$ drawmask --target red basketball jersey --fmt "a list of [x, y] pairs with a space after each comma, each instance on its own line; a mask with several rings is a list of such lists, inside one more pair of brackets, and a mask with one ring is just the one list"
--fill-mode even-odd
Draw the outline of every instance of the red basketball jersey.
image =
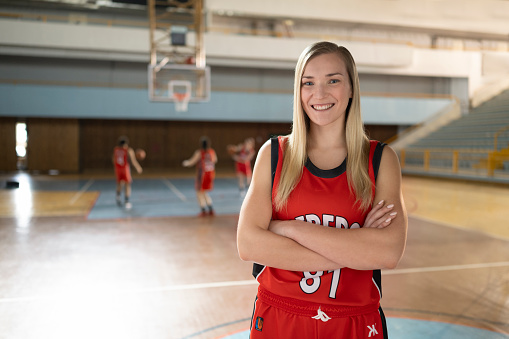
[[203, 150], [202, 148], [201, 153], [201, 158], [199, 166], [202, 172], [211, 172], [215, 171], [215, 164], [213, 160], [214, 158], [215, 152], [213, 149]]
[[132, 180], [130, 172], [130, 167], [128, 155], [128, 150], [122, 147], [118, 146], [114, 148], [114, 159], [116, 178], [117, 182], [125, 181], [130, 183]]
[[248, 176], [252, 176], [251, 162], [250, 158], [252, 157], [254, 153], [254, 149], [249, 149], [249, 150], [244, 147], [243, 146], [237, 155], [238, 158], [236, 162], [236, 173], [242, 174]]
[[197, 165], [197, 178], [195, 184], [195, 189], [198, 191], [205, 190], [205, 191], [213, 189], [213, 185], [215, 174], [215, 164], [213, 160], [215, 157], [215, 152], [213, 149], [203, 150], [199, 151], [201, 156], [200, 161]]
[[120, 168], [124, 168], [128, 166], [129, 166], [128, 157], [128, 151], [126, 148], [118, 146], [114, 148], [114, 159], [115, 167]]
[[[302, 272], [291, 271], [262, 266], [255, 264], [253, 272], [261, 287], [277, 295], [315, 303], [348, 306], [355, 306], [378, 305], [381, 297], [381, 276], [379, 270], [367, 270], [363, 271], [346, 268], [330, 271]], [[355, 196], [349, 190], [346, 173], [346, 160], [337, 168], [330, 170], [322, 170], [313, 165], [308, 159], [299, 182], [288, 198], [287, 208], [277, 212], [273, 206], [272, 219], [277, 220], [301, 220], [329, 227], [344, 228], [349, 229], [362, 227], [367, 214], [357, 208]], [[375, 180], [382, 151], [384, 145], [376, 141], [370, 141], [369, 175], [373, 183], [373, 195], [375, 191]], [[282, 168], [283, 151], [281, 145], [287, 140], [283, 137], [278, 137], [278, 160], [273, 182], [273, 201], [278, 185]]]

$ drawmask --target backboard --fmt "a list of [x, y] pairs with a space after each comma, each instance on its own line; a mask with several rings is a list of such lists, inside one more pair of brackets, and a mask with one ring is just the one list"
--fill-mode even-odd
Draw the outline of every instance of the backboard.
[[208, 66], [204, 67], [196, 67], [195, 65], [179, 64], [167, 64], [163, 66], [148, 66], [148, 72], [149, 98], [151, 101], [172, 102], [176, 102], [181, 95], [187, 94], [189, 102], [207, 102], [210, 98], [210, 69]]

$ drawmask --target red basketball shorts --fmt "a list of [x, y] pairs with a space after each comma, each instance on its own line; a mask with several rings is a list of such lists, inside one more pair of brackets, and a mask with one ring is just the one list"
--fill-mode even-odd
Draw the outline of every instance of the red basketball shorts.
[[307, 339], [311, 338], [346, 339], [368, 338], [379, 339], [387, 338], [387, 332], [385, 318], [381, 309], [378, 305], [371, 305], [359, 307], [345, 307], [333, 305], [321, 305], [278, 296], [266, 291], [259, 289], [251, 323], [250, 339], [266, 338], [275, 339]]
[[117, 183], [122, 182], [124, 182], [131, 183], [132, 179], [129, 167], [115, 167], [115, 170]]
[[252, 175], [252, 170], [250, 164], [251, 163], [243, 163], [237, 162], [236, 165], [236, 173], [239, 174], [249, 177]]
[[201, 175], [200, 174], [196, 183], [196, 190], [199, 191], [205, 191], [212, 190], [215, 176], [215, 171], [210, 171], [212, 172], [203, 172]]

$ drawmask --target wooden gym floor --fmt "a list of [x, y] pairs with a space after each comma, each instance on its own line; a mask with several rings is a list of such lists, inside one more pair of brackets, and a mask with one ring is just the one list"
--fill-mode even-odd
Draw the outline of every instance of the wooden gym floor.
[[[0, 314], [0, 338], [124, 338], [229, 338], [246, 339], [257, 285], [251, 275], [251, 264], [238, 260], [235, 241], [238, 212], [241, 202], [234, 178], [226, 176], [218, 179], [213, 197], [218, 216], [198, 219], [191, 177], [169, 177], [162, 175], [143, 175], [135, 177], [132, 196], [133, 210], [127, 211], [115, 205], [113, 176], [31, 176], [24, 174], [0, 176]], [[404, 195], [409, 215], [408, 247], [398, 269], [383, 271], [383, 307], [387, 315], [390, 338], [509, 338], [509, 191], [509, 187], [412, 177], [404, 177]], [[20, 188], [5, 188], [7, 180], [20, 182]]]

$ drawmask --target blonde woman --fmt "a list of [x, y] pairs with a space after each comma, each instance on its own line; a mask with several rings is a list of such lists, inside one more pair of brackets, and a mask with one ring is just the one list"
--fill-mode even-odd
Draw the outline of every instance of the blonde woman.
[[255, 164], [252, 182], [241, 209], [237, 237], [238, 252], [242, 260], [254, 262], [253, 273], [259, 283], [251, 326], [251, 338], [387, 338], [385, 319], [380, 305], [381, 291], [381, 269], [396, 267], [404, 252], [407, 229], [407, 218], [401, 191], [401, 172], [396, 154], [390, 147], [367, 138], [361, 118], [359, 80], [354, 60], [348, 49], [329, 42], [318, 42], [306, 48], [300, 56], [295, 71], [293, 126], [292, 134], [266, 142], [260, 150]]

